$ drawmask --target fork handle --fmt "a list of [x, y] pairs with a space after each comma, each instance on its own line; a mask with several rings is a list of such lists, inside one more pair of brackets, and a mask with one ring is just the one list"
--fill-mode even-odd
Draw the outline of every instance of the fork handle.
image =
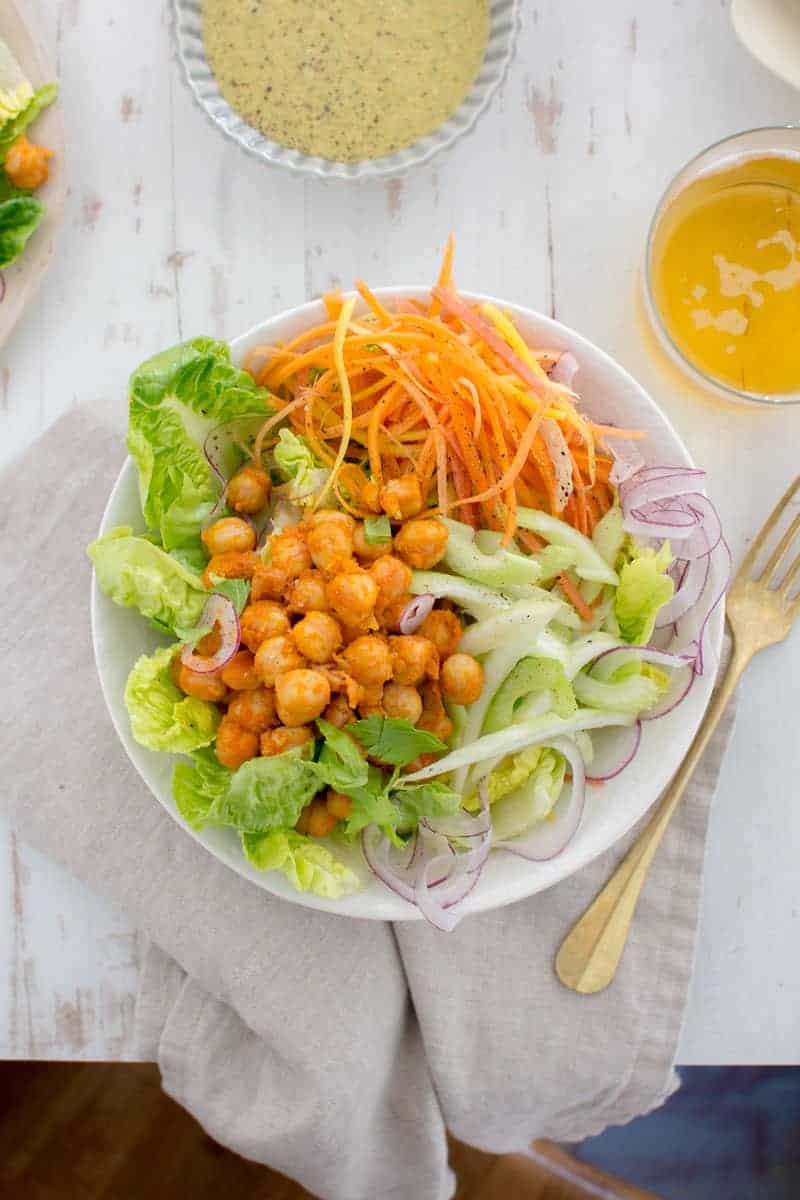
[[735, 646], [724, 677], [717, 688], [700, 726], [679, 770], [661, 800], [653, 816], [604, 887], [564, 940], [555, 960], [555, 971], [564, 985], [580, 993], [591, 994], [604, 990], [613, 980], [623, 952], [634, 913], [650, 866], [663, 836], [690, 779], [713, 734], [751, 656], [738, 653]]

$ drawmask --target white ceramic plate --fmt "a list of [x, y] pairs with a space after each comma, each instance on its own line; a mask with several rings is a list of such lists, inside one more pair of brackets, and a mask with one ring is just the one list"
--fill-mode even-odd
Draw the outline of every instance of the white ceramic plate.
[[[576, 872], [615, 843], [653, 804], [683, 759], [710, 698], [714, 671], [710, 666], [678, 708], [657, 722], [646, 722], [639, 755], [621, 776], [600, 788], [590, 788], [582, 827], [565, 851], [552, 861], [535, 865], [498, 851], [492, 854], [478, 885], [465, 901], [465, 912], [479, 912], [504, 905], [543, 890]], [[602, 419], [648, 431], [645, 452], [649, 462], [692, 465], [689, 454], [672, 426], [637, 382], [605, 353], [569, 328], [527, 309], [494, 300], [512, 313], [522, 333], [536, 344], [572, 350], [582, 367], [575, 383], [589, 412]], [[184, 824], [172, 801], [170, 783], [175, 756], [152, 753], [133, 741], [122, 697], [126, 679], [135, 658], [163, 643], [134, 610], [118, 608], [92, 583], [92, 630], [97, 667], [109, 712], [126, 751], [148, 787], [178, 823]], [[350, 860], [364, 880], [364, 890], [335, 902], [296, 892], [279, 874], [258, 872], [244, 857], [235, 834], [226, 830], [190, 831], [186, 830], [213, 854], [256, 885], [293, 902], [351, 917], [399, 920], [419, 919], [419, 911], [391, 893], [371, 876], [358, 850]], [[248, 350], [259, 344], [285, 341], [326, 318], [322, 302], [316, 301], [270, 319], [233, 342], [234, 360], [241, 361]], [[102, 519], [101, 533], [121, 524], [142, 528], [135, 467], [129, 458], [119, 475]], [[721, 644], [723, 616], [720, 606], [708, 624], [709, 662], [716, 662]], [[426, 288], [379, 289], [380, 297], [428, 298]], [[485, 300], [490, 298], [466, 293], [468, 299]]]
[[[54, 151], [49, 180], [36, 193], [46, 207], [44, 218], [17, 261], [2, 272], [5, 289], [0, 306], [0, 346], [4, 342], [35, 294], [51, 262], [57, 232], [63, 219], [66, 184], [64, 161], [64, 132], [60, 105], [57, 100], [37, 120], [31, 132], [32, 139], [48, 146]], [[8, 45], [34, 87], [55, 81], [56, 77], [30, 20], [26, 18], [16, 0], [0, 0], [0, 36]]]

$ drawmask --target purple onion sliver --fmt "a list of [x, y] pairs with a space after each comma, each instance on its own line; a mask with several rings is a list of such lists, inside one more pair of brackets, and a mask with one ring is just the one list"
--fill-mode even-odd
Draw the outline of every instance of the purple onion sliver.
[[553, 382], [561, 384], [571, 389], [574, 378], [579, 369], [579, 365], [578, 361], [571, 351], [564, 351], [549, 372], [549, 377]]
[[727, 564], [724, 571], [724, 581], [704, 617], [697, 634], [697, 650], [696, 670], [701, 676], [704, 672], [704, 651], [703, 647], [706, 629], [710, 618], [712, 614], [722, 600], [727, 590], [732, 568], [732, 557], [730, 549], [726, 540], [722, 538], [720, 544], [727, 559]]
[[673, 597], [659, 611], [655, 628], [664, 628], [671, 625], [691, 610], [704, 594], [710, 572], [710, 557], [706, 556], [684, 563]]
[[586, 771], [586, 780], [593, 782], [606, 782], [618, 776], [631, 762], [638, 752], [642, 735], [641, 721], [637, 721], [633, 726], [593, 731], [592, 739], [595, 755]]
[[659, 719], [671, 712], [684, 701], [693, 687], [696, 677], [696, 673], [693, 667], [694, 658], [689, 658], [687, 665], [692, 665], [684, 681], [676, 674], [669, 689], [658, 705], [640, 717], [642, 721], [650, 721]]
[[409, 635], [416, 632], [433, 609], [435, 602], [435, 597], [427, 593], [415, 597], [406, 605], [401, 614], [399, 622], [399, 629], [402, 634]]

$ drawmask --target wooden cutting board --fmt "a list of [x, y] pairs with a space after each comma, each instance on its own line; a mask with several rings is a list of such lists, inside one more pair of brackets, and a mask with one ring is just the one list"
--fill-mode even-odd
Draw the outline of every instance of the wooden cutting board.
[[[4, 343], [27, 306], [31, 303], [52, 259], [56, 237], [64, 215], [66, 184], [63, 123], [60, 104], [58, 100], [37, 119], [31, 137], [53, 149], [50, 178], [37, 194], [47, 208], [44, 218], [18, 260], [1, 273], [5, 287], [0, 283], [0, 347]], [[0, 0], [0, 36], [8, 45], [34, 87], [56, 80], [55, 72], [49, 62], [36, 27], [36, 18], [26, 0]]]

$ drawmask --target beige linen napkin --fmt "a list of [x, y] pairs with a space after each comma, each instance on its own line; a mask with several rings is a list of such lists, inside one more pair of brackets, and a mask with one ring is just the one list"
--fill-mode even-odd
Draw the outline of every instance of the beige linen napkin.
[[220, 1141], [297, 1179], [325, 1200], [448, 1200], [454, 1188], [446, 1160], [445, 1129], [492, 1152], [521, 1149], [536, 1135], [575, 1141], [659, 1105], [677, 1084], [672, 1067], [691, 969], [708, 808], [732, 719], [717, 736], [656, 858], [618, 978], [606, 994], [581, 998], [560, 987], [551, 970], [555, 948], [622, 852], [620, 846], [562, 885], [506, 909], [468, 919], [451, 935], [417, 924], [390, 925], [331, 916], [273, 899], [216, 861], [173, 822], [142, 784], [115, 738], [95, 675], [89, 636], [89, 568], [85, 553], [124, 453], [119, 435], [80, 410], [62, 420], [2, 477], [0, 532], [0, 635], [6, 680], [0, 722], [3, 780], [0, 799], [20, 833], [128, 911], [151, 938], [136, 1012], [140, 1053], [159, 1060], [165, 1088]]

